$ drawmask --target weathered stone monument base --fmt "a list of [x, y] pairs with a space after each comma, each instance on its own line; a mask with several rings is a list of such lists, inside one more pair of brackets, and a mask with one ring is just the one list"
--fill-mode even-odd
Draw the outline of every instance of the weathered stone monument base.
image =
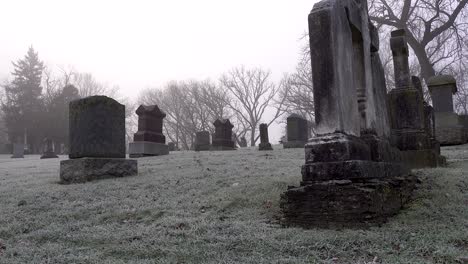
[[260, 143], [259, 145], [259, 149], [260, 151], [264, 151], [273, 150], [273, 149], [270, 143]]
[[459, 117], [456, 113], [446, 112], [435, 113], [435, 121], [436, 119], [435, 125], [436, 137], [437, 141], [439, 141], [442, 146], [447, 145], [458, 145], [463, 144], [467, 141], [466, 136], [465, 129], [463, 125], [460, 121]]
[[60, 162], [60, 179], [62, 183], [82, 183], [90, 181], [108, 178], [131, 176], [138, 174], [137, 161], [123, 158], [81, 158], [77, 159], [64, 160]]
[[398, 213], [398, 212], [410, 198], [412, 191], [415, 187], [416, 181], [416, 177], [410, 175], [406, 176], [389, 178], [369, 179], [364, 181], [336, 180], [325, 181], [309, 184], [304, 186], [291, 188], [281, 196], [280, 204], [284, 216], [281, 223], [286, 226], [297, 226], [305, 228], [324, 227], [328, 228], [353, 227], [360, 227], [383, 223], [390, 217]]
[[307, 228], [316, 227], [357, 227], [368, 224], [384, 222], [388, 217], [397, 213], [409, 198], [416, 183], [416, 178], [412, 176], [406, 164], [402, 163], [401, 153], [386, 140], [382, 140], [373, 135], [364, 135], [365, 139], [342, 133], [333, 133], [311, 138], [305, 147], [306, 164], [302, 166], [302, 180], [299, 187], [290, 187], [281, 197], [281, 207], [284, 214], [283, 224], [289, 226], [299, 226]]
[[154, 156], [165, 155], [169, 154], [169, 149], [168, 145], [159, 143], [143, 141], [139, 141], [137, 142], [133, 142], [129, 144], [129, 157], [131, 158], [135, 158], [149, 156]]
[[416, 130], [392, 130], [392, 139], [395, 144], [401, 151], [401, 155], [402, 159], [410, 169], [445, 166], [446, 164], [446, 158], [440, 155], [440, 147], [439, 142], [428, 137], [428, 136], [424, 131]]
[[58, 156], [53, 152], [47, 152], [43, 154], [40, 158], [41, 159], [47, 159], [54, 158], [58, 158]]
[[288, 141], [283, 143], [283, 148], [304, 148], [304, 147], [306, 143], [305, 141]]

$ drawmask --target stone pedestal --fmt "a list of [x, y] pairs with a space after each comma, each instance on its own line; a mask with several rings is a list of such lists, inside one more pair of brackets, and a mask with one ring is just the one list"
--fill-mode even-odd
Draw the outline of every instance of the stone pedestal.
[[195, 151], [206, 151], [210, 150], [211, 145], [210, 142], [210, 133], [207, 131], [201, 131], [196, 133], [195, 146]]
[[218, 119], [213, 123], [215, 127], [215, 134], [213, 138], [211, 149], [212, 150], [216, 151], [221, 150], [235, 150], [235, 144], [233, 140], [232, 139], [232, 131], [233, 125], [230, 123], [229, 119]]
[[166, 115], [163, 111], [161, 111], [157, 105], [146, 106], [141, 104], [135, 113], [138, 115], [138, 131], [134, 135], [134, 142], [129, 143], [129, 156], [133, 158], [152, 156], [166, 155], [169, 154], [169, 147], [165, 143], [165, 137], [162, 132], [163, 126], [163, 120]]
[[137, 142], [133, 142], [129, 144], [129, 157], [131, 158], [135, 158], [151, 156], [156, 156], [165, 155], [169, 154], [169, 149], [168, 145], [159, 143], [143, 141], [139, 141]]
[[82, 158], [76, 159], [64, 160], [60, 162], [60, 179], [62, 183], [82, 183], [95, 180], [118, 177], [137, 175], [138, 172], [137, 167], [137, 161], [123, 158]]
[[137, 161], [125, 159], [125, 106], [120, 104], [111, 98], [104, 96], [92, 96], [86, 98], [77, 100], [70, 102], [69, 108], [70, 122], [70, 160], [60, 161], [60, 179], [62, 183], [73, 183], [84, 182], [104, 178], [137, 175]]
[[24, 158], [24, 144], [22, 143], [14, 143], [13, 146], [13, 156], [12, 154], [11, 158]]

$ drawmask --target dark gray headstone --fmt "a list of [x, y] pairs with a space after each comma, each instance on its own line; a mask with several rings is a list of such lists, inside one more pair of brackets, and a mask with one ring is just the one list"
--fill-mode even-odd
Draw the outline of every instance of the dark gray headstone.
[[456, 81], [454, 77], [449, 75], [440, 75], [438, 76], [434, 76], [430, 78], [427, 83], [432, 99], [434, 110], [436, 112], [454, 112], [453, 101], [453, 94], [457, 93], [457, 88]]
[[260, 129], [260, 139], [259, 150], [272, 150], [272, 147], [269, 141], [268, 130], [268, 125], [266, 124], [260, 124], [259, 131]]
[[248, 143], [247, 145], [247, 141], [245, 137], [242, 137], [240, 141], [239, 146], [243, 148], [246, 147], [247, 147]]
[[218, 119], [213, 123], [215, 127], [215, 133], [212, 142], [212, 149], [215, 150], [231, 150], [235, 149], [235, 144], [233, 140], [233, 136], [232, 129], [234, 126], [230, 123], [229, 119]]
[[105, 96], [93, 96], [77, 100], [70, 102], [70, 106], [69, 113], [70, 117], [69, 122], [70, 126], [70, 146], [69, 155], [70, 159], [89, 157], [118, 158], [125, 158], [125, 106], [119, 103], [113, 99]]
[[22, 143], [14, 143], [13, 146], [13, 156], [10, 158], [24, 158], [24, 144]]
[[170, 142], [169, 141], [168, 146], [169, 151], [175, 151], [176, 150], [175, 147], [175, 143], [174, 142]]
[[141, 104], [136, 111], [138, 118], [138, 131], [134, 135], [134, 142], [129, 143], [129, 157], [135, 158], [149, 156], [169, 155], [169, 146], [165, 144], [165, 137], [163, 134], [163, 119], [167, 116], [164, 112], [160, 110], [157, 105], [146, 106]]
[[197, 151], [205, 151], [210, 150], [210, 133], [207, 131], [201, 131], [196, 133], [195, 145], [194, 150]]
[[77, 183], [106, 178], [130, 176], [138, 174], [137, 161], [125, 159], [125, 106], [119, 103], [113, 99], [105, 96], [92, 96], [82, 99], [76, 100], [71, 102], [69, 107], [70, 133], [70, 147], [69, 160], [64, 160], [60, 162], [60, 178], [62, 183]]
[[59, 157], [55, 154], [55, 152], [54, 144], [51, 138], [45, 138], [43, 142], [43, 153], [40, 159], [57, 158]]
[[295, 114], [291, 114], [287, 119], [287, 142], [283, 143], [284, 148], [303, 148], [306, 143], [308, 139], [308, 121], [299, 115]]

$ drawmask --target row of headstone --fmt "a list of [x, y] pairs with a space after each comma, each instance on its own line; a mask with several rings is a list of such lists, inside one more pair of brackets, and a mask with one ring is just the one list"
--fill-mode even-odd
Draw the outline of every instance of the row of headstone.
[[[43, 152], [40, 158], [40, 159], [44, 159], [57, 158], [59, 157], [56, 155], [54, 142], [49, 138], [45, 138], [43, 141]], [[10, 158], [24, 158], [25, 143], [14, 143], [13, 146], [13, 154]]]
[[[233, 126], [228, 119], [218, 119], [213, 123], [215, 127], [215, 133], [213, 137], [213, 141], [214, 142], [210, 143], [210, 133], [207, 131], [201, 131], [196, 133], [195, 144], [194, 151], [223, 150], [235, 150], [235, 143], [233, 139], [232, 132]], [[259, 150], [272, 150], [271, 144], [269, 143], [268, 132], [268, 124], [261, 124], [259, 130], [260, 128], [260, 141]], [[242, 136], [240, 147], [247, 147], [246, 139]]]
[[421, 138], [418, 142], [425, 142], [432, 156], [431, 142], [425, 134], [422, 101], [419, 92], [413, 87], [407, 66], [407, 47], [401, 31], [393, 32], [391, 41], [394, 58], [396, 84], [395, 95], [387, 96], [385, 78], [383, 68], [379, 55], [379, 41], [377, 29], [369, 22], [367, 1], [348, 1], [324, 0], [314, 5], [309, 17], [309, 35], [312, 69], [315, 115], [315, 135], [309, 139], [305, 147], [305, 163], [302, 167], [302, 180], [299, 187], [290, 187], [281, 197], [280, 205], [283, 213], [283, 224], [300, 226], [308, 228], [318, 226], [357, 226], [383, 222], [388, 217], [398, 212], [408, 200], [416, 183], [416, 178], [410, 175], [407, 161], [397, 145], [411, 145], [409, 141]]

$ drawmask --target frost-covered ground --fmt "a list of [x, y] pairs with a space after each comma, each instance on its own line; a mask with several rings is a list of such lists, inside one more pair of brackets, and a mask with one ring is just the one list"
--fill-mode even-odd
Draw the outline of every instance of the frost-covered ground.
[[367, 230], [304, 230], [296, 228], [283, 228], [277, 224], [279, 196], [290, 185], [297, 185], [300, 180], [300, 167], [303, 163], [303, 149], [284, 150], [277, 146], [275, 151], [259, 152], [252, 148], [222, 152], [172, 152], [168, 156], [139, 159], [139, 176], [110, 179], [82, 184], [64, 185], [58, 184], [59, 159], [40, 160], [38, 156], [28, 156], [24, 159], [11, 159], [7, 156], [0, 156], [0, 263], [242, 263], [462, 263], [468, 256], [468, 145], [445, 148], [443, 152], [452, 160], [447, 168], [428, 169], [415, 171], [422, 181], [411, 204], [387, 224]]

